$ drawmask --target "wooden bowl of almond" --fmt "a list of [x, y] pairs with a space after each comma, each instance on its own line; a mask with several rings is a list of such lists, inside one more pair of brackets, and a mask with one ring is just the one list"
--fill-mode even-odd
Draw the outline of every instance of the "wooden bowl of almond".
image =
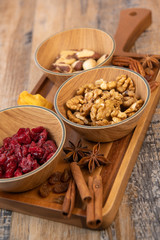
[[73, 29], [61, 32], [54, 35], [43, 41], [37, 49], [35, 55], [35, 62], [38, 67], [47, 75], [49, 79], [55, 83], [60, 86], [65, 80], [72, 76], [74, 76], [81, 71], [85, 71], [92, 68], [97, 68], [97, 67], [110, 64], [115, 50], [115, 42], [113, 38], [107, 33], [101, 30], [90, 28], [81, 28], [77, 29]]
[[150, 95], [150, 89], [146, 80], [139, 74], [131, 70], [119, 67], [111, 66], [105, 66], [86, 71], [68, 79], [60, 86], [56, 93], [54, 100], [54, 106], [57, 113], [69, 126], [81, 134], [85, 139], [96, 142], [110, 142], [122, 138], [131, 132], [136, 126], [140, 117], [141, 117], [144, 111], [146, 110]]

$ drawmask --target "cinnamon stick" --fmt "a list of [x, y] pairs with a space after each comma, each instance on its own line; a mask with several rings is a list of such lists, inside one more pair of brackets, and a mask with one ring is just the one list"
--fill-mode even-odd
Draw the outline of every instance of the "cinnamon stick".
[[92, 199], [87, 205], [87, 219], [86, 217], [87, 225], [88, 227], [94, 229], [98, 228], [102, 223], [102, 208], [103, 194], [102, 179], [100, 175], [97, 175], [97, 176], [93, 178], [94, 177], [89, 177], [88, 181], [89, 189], [91, 193], [92, 197]]
[[73, 179], [71, 179], [69, 183], [69, 186], [67, 192], [66, 192], [62, 207], [62, 213], [63, 215], [68, 217], [69, 219], [72, 213], [73, 207], [74, 209], [75, 199], [75, 192], [76, 194], [75, 187], [75, 183]]
[[91, 176], [89, 176], [88, 180], [88, 184], [89, 190], [91, 194], [91, 198], [92, 196], [91, 200], [87, 205], [86, 214], [86, 218], [87, 224], [89, 227], [93, 225], [95, 218], [94, 203], [94, 199], [93, 184], [93, 177]]
[[91, 199], [91, 195], [84, 178], [82, 172], [80, 168], [77, 164], [76, 162], [72, 162], [70, 165], [71, 171], [76, 184], [80, 194], [82, 201], [87, 202], [89, 202]]
[[95, 177], [93, 181], [93, 189], [95, 197], [95, 219], [96, 227], [99, 227], [101, 225], [102, 221], [102, 208], [103, 194], [102, 179], [100, 175], [99, 175]]

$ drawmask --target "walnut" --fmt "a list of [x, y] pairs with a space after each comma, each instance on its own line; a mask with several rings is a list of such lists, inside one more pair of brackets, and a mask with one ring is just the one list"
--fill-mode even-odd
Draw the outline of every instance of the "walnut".
[[96, 89], [96, 86], [92, 83], [88, 83], [90, 84], [86, 84], [81, 87], [79, 87], [78, 91], [77, 89], [77, 94], [80, 95], [84, 94], [84, 92], [89, 92], [85, 90], [91, 90]]
[[101, 97], [103, 99], [110, 99], [111, 95], [109, 91], [103, 91]]
[[116, 100], [119, 101], [119, 104], [122, 104], [122, 100], [123, 98], [122, 94], [118, 93], [120, 92], [115, 91], [115, 89], [112, 89], [110, 92], [110, 97], [112, 100]]
[[93, 120], [92, 125], [95, 126], [104, 126], [110, 124], [110, 122], [106, 119], [102, 119], [104, 120], [94, 121]]
[[67, 110], [67, 115], [70, 121], [75, 122], [73, 123], [77, 123], [83, 125], [84, 125], [84, 122], [78, 118], [74, 116], [70, 110]]
[[138, 100], [134, 97], [124, 97], [123, 100], [124, 98], [123, 105], [125, 107], [130, 107], [133, 103], [137, 101]]
[[120, 75], [122, 76], [117, 77], [116, 82], [117, 80], [117, 85], [116, 89], [121, 93], [125, 92], [127, 89], [131, 90], [135, 90], [135, 87], [133, 81], [125, 75]]
[[66, 102], [67, 107], [72, 110], [79, 110], [82, 105], [84, 101], [83, 100], [83, 96], [81, 95], [77, 95], [79, 96], [76, 96], [72, 98]]
[[117, 117], [113, 117], [112, 120], [113, 123], [118, 123], [122, 121], [122, 119]]
[[107, 82], [102, 79], [97, 80], [94, 85], [92, 82], [81, 87], [77, 90], [77, 95], [71, 99], [67, 101], [66, 105], [70, 110], [67, 111], [67, 115], [70, 120], [76, 123], [94, 126], [102, 126], [117, 123], [133, 115], [137, 111], [138, 111], [143, 104], [143, 100], [138, 98], [135, 92], [135, 87], [132, 79], [125, 75], [123, 75], [118, 77], [116, 81]]
[[103, 90], [110, 90], [116, 87], [116, 81], [111, 81], [107, 82], [102, 79], [98, 79], [100, 80], [96, 80], [95, 85]]
[[89, 122], [85, 116], [84, 116], [79, 112], [75, 112], [74, 115], [75, 117], [83, 121], [84, 123], [84, 124], [88, 125]]
[[83, 116], [87, 116], [89, 113], [93, 104], [92, 102], [88, 102], [88, 103], [83, 104], [80, 109], [81, 115]]
[[129, 107], [125, 112], [127, 115], [133, 112], [135, 113], [136, 112], [140, 109], [143, 104], [144, 103], [142, 99], [140, 99], [138, 100]]

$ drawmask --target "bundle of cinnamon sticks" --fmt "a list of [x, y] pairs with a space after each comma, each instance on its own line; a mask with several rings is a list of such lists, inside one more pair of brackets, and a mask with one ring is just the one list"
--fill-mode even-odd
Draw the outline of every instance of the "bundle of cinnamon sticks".
[[62, 212], [64, 216], [70, 217], [74, 208], [76, 192], [76, 186], [78, 190], [83, 203], [87, 204], [86, 205], [86, 223], [89, 228], [95, 229], [99, 227], [102, 223], [102, 202], [103, 196], [102, 179], [100, 175], [94, 176], [96, 177], [89, 176], [88, 181], [88, 185], [87, 185], [81, 170], [79, 166], [78, 166], [76, 162], [72, 162], [70, 165], [71, 170], [73, 178], [73, 179], [70, 180], [69, 186], [65, 196], [62, 208]]

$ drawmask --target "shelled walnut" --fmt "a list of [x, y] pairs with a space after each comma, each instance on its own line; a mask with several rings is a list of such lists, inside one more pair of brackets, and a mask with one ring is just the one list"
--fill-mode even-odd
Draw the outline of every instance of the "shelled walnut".
[[108, 55], [106, 54], [101, 55], [98, 53], [92, 50], [84, 49], [80, 49], [82, 50], [64, 50], [60, 52], [60, 53], [52, 64], [50, 70], [57, 72], [64, 73], [71, 73], [76, 71], [87, 70], [92, 68], [102, 63], [106, 59]]
[[98, 126], [108, 125], [110, 124], [117, 123], [131, 116], [140, 109], [143, 104], [143, 100], [138, 97], [135, 92], [136, 88], [132, 79], [126, 75], [121, 75], [116, 78], [116, 80], [107, 82], [103, 79], [97, 79], [93, 85], [93, 83], [89, 83], [79, 87], [76, 92], [77, 95], [70, 99], [66, 102], [67, 110], [67, 115], [70, 121], [83, 125]]

